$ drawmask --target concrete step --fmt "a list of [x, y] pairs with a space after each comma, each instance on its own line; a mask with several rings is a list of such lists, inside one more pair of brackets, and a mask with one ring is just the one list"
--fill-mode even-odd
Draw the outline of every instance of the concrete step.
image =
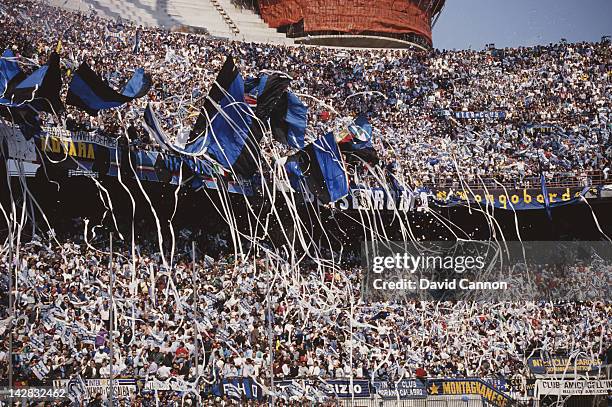
[[172, 18], [160, 7], [166, 0], [133, 0], [50, 0], [50, 4], [68, 9], [89, 13], [92, 9], [100, 16], [116, 20], [121, 19], [129, 20], [139, 24], [155, 26], [171, 26], [175, 24]]
[[206, 28], [212, 35], [228, 37], [232, 34], [232, 30], [224, 17], [215, 6], [211, 0], [168, 0], [167, 5], [169, 14], [178, 20], [188, 25]]
[[239, 36], [246, 41], [259, 42], [267, 42], [285, 44], [291, 44], [295, 43], [292, 39], [288, 39], [283, 33], [278, 33], [275, 29], [271, 28], [262, 20], [258, 14], [250, 10], [240, 9], [233, 5], [230, 0], [214, 0], [224, 9], [240, 31]]
[[53, 5], [86, 13], [94, 9], [99, 16], [115, 20], [120, 19], [129, 20], [141, 25], [170, 27], [182, 24], [197, 27], [203, 27], [213, 36], [254, 42], [292, 44], [293, 40], [285, 37], [285, 35], [269, 28], [257, 14], [247, 10], [241, 10], [232, 5], [230, 0], [48, 0]]

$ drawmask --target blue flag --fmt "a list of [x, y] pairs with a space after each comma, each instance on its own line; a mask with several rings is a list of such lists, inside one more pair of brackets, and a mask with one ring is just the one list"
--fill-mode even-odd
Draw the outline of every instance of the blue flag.
[[145, 73], [143, 69], [137, 69], [132, 77], [120, 93], [110, 87], [91, 69], [87, 63], [82, 63], [75, 73], [69, 88], [66, 103], [75, 106], [93, 116], [96, 116], [100, 110], [115, 108], [120, 106], [136, 98], [142, 97], [148, 92], [152, 85], [151, 77]]
[[299, 159], [297, 155], [289, 157], [284, 165], [286, 172], [287, 172], [291, 187], [298, 192], [300, 189], [300, 182], [304, 179], [304, 175], [300, 167], [300, 163]]
[[344, 164], [333, 133], [329, 133], [304, 148], [306, 159], [302, 163], [301, 167], [306, 177], [309, 187], [322, 203], [327, 203], [334, 202], [349, 194], [349, 189], [348, 179], [344, 168]]
[[371, 125], [365, 116], [359, 116], [348, 128], [350, 136], [347, 141], [340, 144], [340, 149], [345, 155], [349, 164], [354, 162], [358, 163], [362, 161], [374, 165], [378, 164], [379, 160], [377, 153], [373, 147], [372, 138], [372, 134], [373, 130]]
[[268, 119], [276, 108], [281, 98], [285, 95], [291, 80], [286, 76], [280, 74], [264, 75], [261, 76], [257, 85], [256, 96], [257, 104], [255, 110], [257, 117], [264, 121]]
[[373, 129], [367, 118], [361, 114], [355, 121], [353, 125], [349, 126], [349, 130], [353, 136], [353, 149], [373, 148], [372, 139], [372, 135]]
[[11, 93], [14, 86], [25, 78], [25, 74], [23, 73], [14, 59], [15, 55], [11, 50], [7, 49], [3, 53], [0, 59], [0, 97], [6, 98], [7, 94]]
[[17, 105], [28, 104], [37, 110], [57, 114], [64, 110], [64, 106], [60, 98], [60, 94], [62, 83], [59, 60], [59, 56], [56, 52], [52, 52], [47, 63], [40, 67], [14, 88], [12, 96], [12, 102]]
[[244, 81], [232, 58], [228, 56], [225, 63], [211, 88], [202, 110], [190, 135], [189, 140], [185, 148], [186, 152], [200, 151], [206, 146], [206, 152], [226, 168], [230, 168], [242, 175], [249, 176], [255, 173], [260, 155], [259, 142], [263, 135], [263, 131], [257, 122], [252, 120], [249, 106], [245, 103]]
[[165, 150], [170, 151], [174, 150], [175, 148], [173, 144], [162, 128], [156, 115], [152, 108], [151, 104], [148, 103], [144, 113], [144, 121], [143, 126], [148, 132], [153, 139], [159, 145]]
[[60, 92], [62, 84], [58, 53], [53, 52], [46, 65], [41, 66], [30, 75], [16, 84], [15, 79], [23, 77], [21, 72], [15, 73], [15, 68], [9, 69], [10, 74], [3, 74], [4, 79], [10, 78], [3, 97], [0, 101], [1, 106], [0, 115], [19, 126], [25, 138], [29, 139], [42, 130], [38, 112], [43, 111], [54, 113], [59, 113], [64, 110], [60, 97]]
[[304, 148], [305, 142], [305, 131], [307, 123], [307, 108], [296, 95], [287, 90], [291, 80], [287, 76], [275, 73], [271, 75], [264, 74], [257, 78], [249, 78], [245, 84], [245, 90], [249, 99], [254, 102], [257, 117], [264, 121], [270, 120], [271, 131], [275, 140], [300, 150]]
[[298, 149], [303, 149], [305, 144], [305, 131], [307, 123], [307, 107], [302, 103], [300, 99], [291, 92], [287, 92], [287, 107], [285, 116], [285, 120], [287, 127], [286, 137], [288, 145]]
[[125, 96], [133, 99], [142, 97], [146, 94], [152, 85], [151, 79], [145, 72], [143, 68], [137, 68], [131, 78], [128, 82], [123, 88], [121, 93]]

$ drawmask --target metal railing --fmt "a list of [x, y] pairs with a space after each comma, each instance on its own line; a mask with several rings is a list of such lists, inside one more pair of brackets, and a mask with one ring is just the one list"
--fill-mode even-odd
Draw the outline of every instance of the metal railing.
[[394, 400], [384, 400], [377, 397], [373, 397], [365, 399], [346, 399], [338, 400], [336, 405], [344, 407], [483, 407], [487, 405], [481, 396], [471, 395], [460, 395], [456, 396], [446, 395], [430, 396], [420, 399]]
[[[576, 188], [612, 183], [612, 178], [608, 179], [600, 169], [596, 171], [572, 172], [558, 174], [552, 178], [546, 178], [546, 183], [547, 187]], [[485, 187], [488, 189], [501, 189], [505, 188], [510, 189], [537, 188], [541, 187], [541, 180], [540, 176], [531, 176], [509, 180], [493, 176], [467, 180], [463, 179], [463, 186], [468, 186], [475, 189], [481, 189]], [[428, 180], [420, 183], [421, 186], [432, 188], [461, 188], [462, 184], [457, 177], [446, 176]]]

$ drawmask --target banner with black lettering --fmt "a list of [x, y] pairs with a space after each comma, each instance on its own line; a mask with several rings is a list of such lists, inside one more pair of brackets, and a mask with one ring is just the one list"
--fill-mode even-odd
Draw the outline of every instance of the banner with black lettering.
[[447, 117], [451, 116], [457, 119], [467, 119], [471, 120], [478, 119], [488, 119], [492, 120], [505, 119], [507, 115], [505, 111], [459, 111], [445, 110], [441, 110], [437, 113], [441, 116]]
[[578, 358], [571, 358], [564, 356], [553, 356], [551, 357], [533, 357], [528, 359], [528, 366], [532, 374], [537, 375], [571, 375], [576, 374], [583, 375], [587, 373], [596, 374], [603, 363], [597, 358], [586, 358], [582, 357]]
[[[137, 381], [133, 378], [118, 378], [113, 380], [113, 393], [115, 397], [129, 397], [134, 396], [137, 392]], [[103, 399], [106, 399], [108, 394], [110, 381], [109, 379], [87, 379], [83, 381], [89, 398], [94, 398], [97, 394], [101, 394]], [[70, 381], [69, 379], [58, 379], [53, 381], [53, 387], [65, 388], [69, 385]]]
[[[510, 189], [486, 189], [471, 188], [468, 190], [462, 190], [461, 187], [453, 188], [440, 188], [424, 189], [432, 198], [435, 205], [442, 206], [451, 206], [471, 204], [493, 206], [497, 208], [509, 210], [533, 210], [546, 208], [546, 200], [542, 193], [542, 189], [539, 185], [537, 188]], [[547, 187], [548, 199], [550, 203], [550, 207], [556, 207], [576, 203], [589, 192], [590, 187]]]
[[458, 111], [454, 113], [454, 117], [458, 119], [506, 119], [506, 112], [502, 111], [481, 111], [477, 112], [471, 111]]
[[327, 380], [324, 387], [328, 396], [335, 396], [341, 398], [365, 398], [370, 397], [369, 383], [365, 380], [353, 380], [352, 382], [349, 380]]
[[567, 396], [586, 395], [590, 396], [595, 395], [607, 395], [612, 389], [612, 380], [584, 380], [580, 379], [572, 380], [552, 380], [537, 380], [536, 385], [537, 395]]
[[369, 381], [365, 380], [355, 380], [351, 381], [342, 379], [334, 380], [295, 379], [276, 382], [275, 384], [281, 396], [284, 395], [289, 399], [293, 396], [297, 397], [303, 396], [308, 399], [321, 401], [322, 397], [333, 398], [366, 398], [370, 397]]
[[497, 407], [504, 407], [508, 406], [511, 399], [508, 395], [500, 391], [493, 386], [480, 379], [473, 378], [471, 379], [438, 379], [430, 380], [427, 387], [429, 395], [478, 395], [484, 398], [488, 404]]
[[171, 377], [166, 380], [160, 380], [156, 378], [150, 379], [144, 382], [143, 391], [164, 391], [187, 392], [193, 392], [197, 393], [198, 389], [196, 383], [187, 381], [182, 378], [178, 377]]
[[425, 382], [419, 379], [403, 379], [396, 383], [393, 381], [374, 381], [373, 384], [375, 391], [380, 397], [386, 400], [400, 399], [400, 400], [420, 398], [427, 398], [427, 390]]
[[[382, 188], [368, 188], [351, 186], [348, 195], [329, 205], [333, 208], [341, 210], [393, 211], [404, 212], [414, 211], [417, 206], [417, 194], [409, 190], [386, 190]], [[301, 197], [305, 203], [316, 204], [322, 205], [306, 185], [302, 185]]]

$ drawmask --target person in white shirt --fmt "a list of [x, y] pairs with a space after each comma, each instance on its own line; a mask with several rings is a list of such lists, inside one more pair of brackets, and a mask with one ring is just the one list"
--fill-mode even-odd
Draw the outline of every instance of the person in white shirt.
[[335, 377], [334, 375], [335, 378], [340, 378], [345, 377], [344, 373], [344, 369], [340, 366], [337, 366], [334, 373]]
[[97, 365], [102, 365], [109, 357], [107, 353], [105, 352], [104, 352], [103, 348], [99, 348], [95, 354], [94, 356], [94, 360]]
[[169, 378], [171, 374], [171, 367], [165, 366], [163, 365], [157, 369], [156, 375], [159, 379], [164, 380]]
[[321, 369], [319, 365], [315, 364], [309, 368], [309, 376], [319, 376], [321, 373]]
[[147, 365], [146, 363], [145, 365], [147, 375], [153, 375], [157, 372], [158, 368], [158, 365], [154, 361], [149, 364], [148, 363], [148, 368]]
[[245, 377], [253, 377], [255, 373], [255, 369], [250, 360], [246, 360], [248, 361], [244, 364], [242, 371], [242, 376]]
[[100, 376], [104, 378], [108, 378], [110, 375], [110, 365], [105, 365], [100, 368], [99, 371]]
[[301, 364], [299, 367], [298, 372], [298, 376], [301, 377], [305, 377], [309, 375], [309, 368], [305, 364]]
[[290, 372], [290, 367], [286, 364], [288, 363], [284, 363], [282, 366], [283, 375], [284, 377], [288, 377]]

